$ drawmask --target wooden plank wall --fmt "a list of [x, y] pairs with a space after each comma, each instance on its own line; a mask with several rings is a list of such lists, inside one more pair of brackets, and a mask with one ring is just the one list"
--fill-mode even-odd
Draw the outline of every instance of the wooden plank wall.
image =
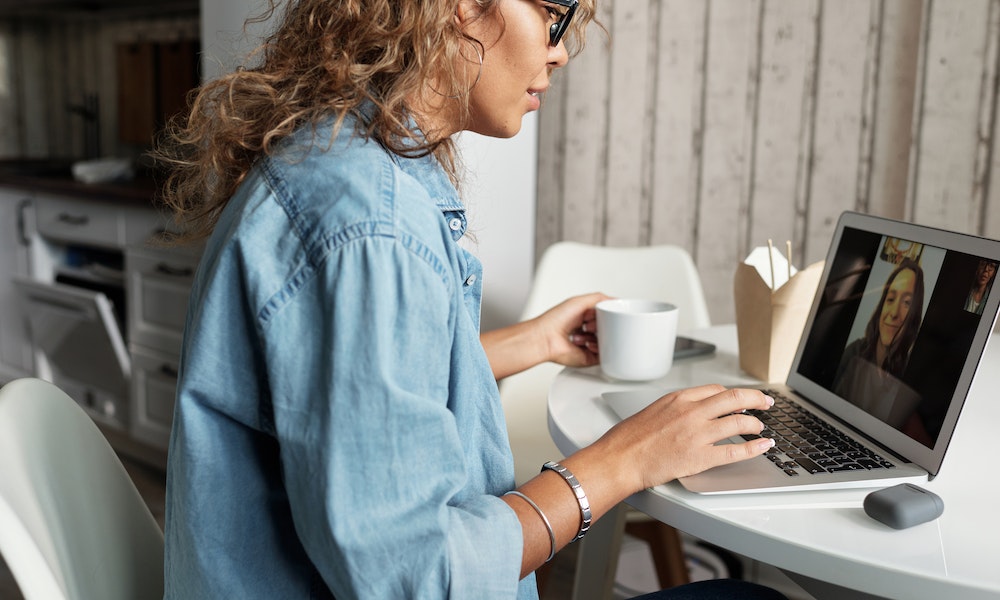
[[601, 3], [599, 17], [610, 33], [610, 43], [593, 29], [586, 50], [561, 71], [541, 113], [536, 249], [539, 254], [551, 243], [564, 239], [619, 246], [671, 243], [688, 248], [700, 269], [714, 322], [733, 321], [732, 282], [735, 266], [755, 245], [791, 240], [796, 265], [823, 259], [838, 215], [844, 210], [857, 210], [993, 237], [1000, 237], [1000, 182], [999, 124], [995, 116], [1000, 46], [1000, 0], [631, 0]]

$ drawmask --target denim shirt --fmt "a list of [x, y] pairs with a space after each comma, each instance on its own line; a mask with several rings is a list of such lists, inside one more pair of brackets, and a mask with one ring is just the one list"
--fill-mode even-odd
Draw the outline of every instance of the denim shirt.
[[168, 464], [166, 512], [166, 597], [179, 599], [418, 598], [537, 598], [533, 575], [518, 581], [522, 551], [521, 529], [515, 514], [498, 496], [514, 487], [513, 465], [497, 387], [479, 338], [481, 263], [456, 243], [466, 229], [465, 211], [453, 187], [435, 158], [398, 158], [376, 143], [353, 136], [350, 119], [331, 145], [331, 127], [307, 128], [287, 140], [281, 153], [259, 160], [222, 213], [199, 267], [188, 313]]

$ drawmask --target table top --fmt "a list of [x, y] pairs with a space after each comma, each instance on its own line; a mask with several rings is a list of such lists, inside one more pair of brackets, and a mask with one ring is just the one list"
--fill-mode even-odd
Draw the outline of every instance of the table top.
[[[1000, 341], [994, 337], [989, 344], [938, 477], [922, 485], [944, 499], [944, 514], [934, 521], [897, 531], [866, 516], [861, 504], [871, 489], [806, 492], [800, 491], [702, 496], [687, 491], [675, 481], [640, 492], [626, 501], [635, 508], [706, 541], [810, 579], [890, 598], [1000, 598], [1000, 512], [997, 508], [1000, 486], [989, 458], [992, 453], [982, 438], [990, 424], [1000, 423], [1000, 402], [995, 402], [992, 391], [1000, 387]], [[696, 331], [690, 336], [717, 344], [714, 355], [679, 360], [664, 379], [643, 383], [611, 382], [596, 367], [562, 370], [551, 386], [548, 403], [550, 432], [558, 448], [567, 455], [594, 441], [619, 420], [600, 396], [605, 391], [652, 388], [664, 391], [710, 382], [731, 386], [759, 383], [739, 369], [735, 326], [727, 325]]]

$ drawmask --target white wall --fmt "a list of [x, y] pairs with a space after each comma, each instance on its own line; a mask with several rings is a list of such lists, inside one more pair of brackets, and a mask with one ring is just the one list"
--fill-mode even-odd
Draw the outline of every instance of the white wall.
[[482, 328], [488, 330], [515, 322], [519, 317], [530, 286], [534, 265], [534, 244], [538, 124], [537, 113], [525, 117], [521, 132], [512, 139], [497, 139], [466, 133], [460, 136], [460, 145], [469, 174], [464, 191], [473, 241], [465, 245], [484, 262], [484, 290]]
[[[475, 238], [465, 245], [482, 259], [485, 270], [485, 283], [482, 321], [486, 330], [516, 321], [526, 297], [533, 270], [538, 118], [533, 114], [525, 118], [523, 130], [512, 140], [495, 140], [472, 134], [462, 134], [459, 143], [469, 178], [463, 191], [469, 210], [470, 230]], [[243, 23], [247, 17], [260, 11], [260, 0], [201, 0], [203, 63], [205, 77], [212, 78], [235, 67], [244, 53], [253, 47], [252, 35], [261, 35], [265, 28], [258, 26], [247, 37], [242, 34]]]

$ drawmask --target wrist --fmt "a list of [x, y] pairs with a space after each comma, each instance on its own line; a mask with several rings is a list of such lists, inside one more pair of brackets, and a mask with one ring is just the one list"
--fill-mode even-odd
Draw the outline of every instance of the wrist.
[[580, 524], [577, 533], [572, 541], [576, 541], [583, 538], [589, 530], [593, 521], [593, 515], [588, 496], [579, 481], [568, 467], [557, 462], [553, 461], [547, 461], [541, 468], [542, 472], [549, 470], [555, 472], [561, 476], [570, 488], [577, 501], [580, 512]]
[[573, 472], [587, 494], [594, 520], [634, 493], [642, 489], [641, 480], [632, 467], [634, 462], [622, 459], [624, 455], [607, 448], [599, 440], [592, 445], [582, 449], [571, 456], [559, 462]]
[[501, 379], [532, 367], [546, 360], [541, 354], [550, 351], [544, 338], [538, 335], [536, 323], [537, 319], [520, 322], [499, 329], [481, 333], [480, 338], [496, 379]]

